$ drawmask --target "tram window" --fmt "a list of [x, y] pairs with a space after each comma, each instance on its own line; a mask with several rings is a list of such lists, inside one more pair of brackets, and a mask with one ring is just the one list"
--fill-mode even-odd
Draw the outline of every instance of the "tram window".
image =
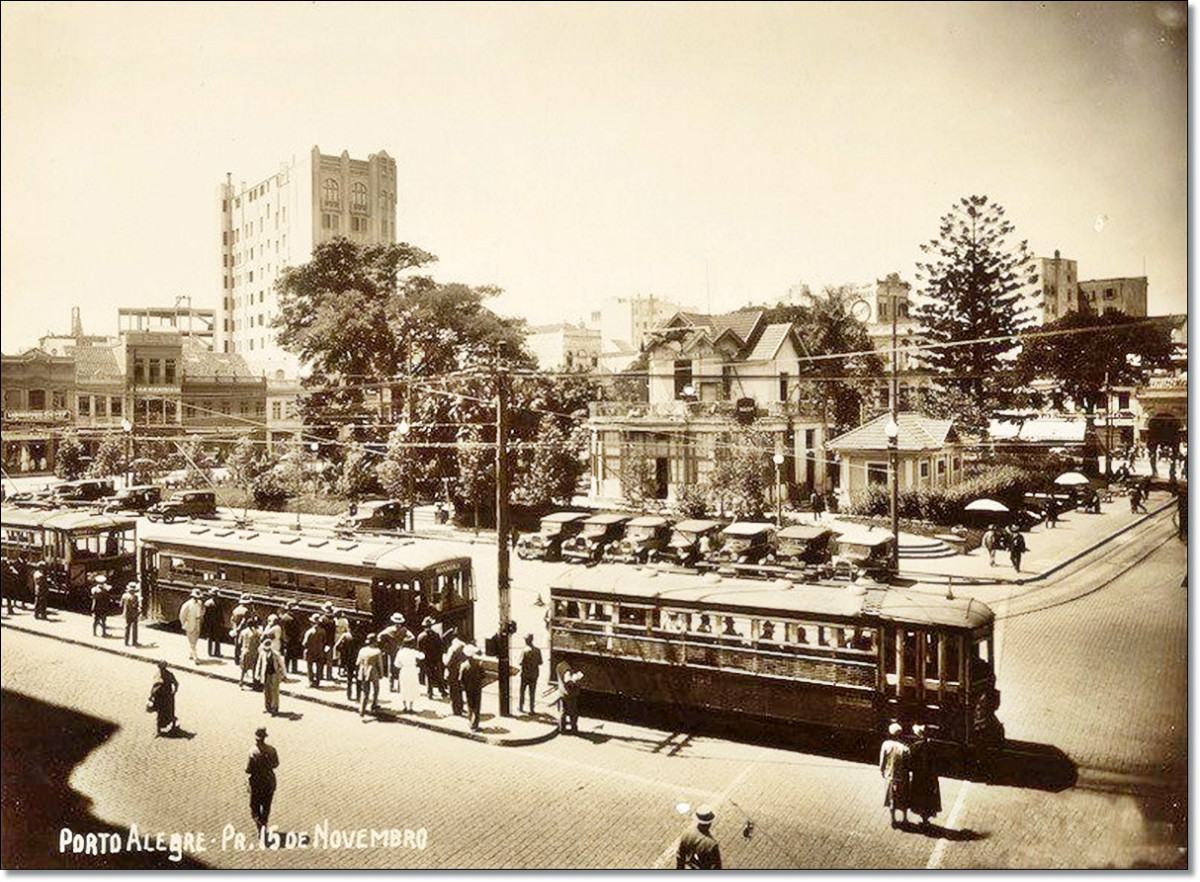
[[243, 568], [237, 575], [241, 583], [254, 586], [265, 587], [269, 585], [269, 575], [268, 571], [258, 568]]
[[618, 620], [620, 625], [629, 627], [642, 628], [646, 627], [647, 615], [647, 609], [622, 605], [618, 607]]
[[961, 637], [955, 636], [942, 636], [945, 655], [945, 679], [949, 682], [959, 682], [959, 677], [961, 649]]
[[298, 574], [297, 579], [297, 587], [302, 591], [310, 593], [318, 593], [325, 594], [327, 589], [326, 581], [323, 576], [316, 576], [308, 574]]
[[580, 615], [579, 604], [575, 601], [554, 600], [554, 617], [558, 619], [579, 619]]
[[705, 634], [712, 634], [712, 625], [710, 616], [706, 614], [701, 614], [698, 619], [694, 628], [695, 632]]
[[775, 638], [775, 626], [770, 620], [765, 620], [759, 623], [758, 634], [759, 640], [763, 642], [774, 642]]
[[274, 588], [279, 588], [287, 590], [295, 590], [296, 586], [296, 578], [294, 573], [281, 571], [272, 570], [269, 574], [269, 585]]
[[905, 630], [903, 633], [903, 667], [905, 679], [915, 675], [917, 656], [917, 632]]
[[327, 591], [331, 596], [346, 598], [353, 598], [355, 594], [353, 583], [349, 582], [345, 580], [329, 578], [326, 585]]
[[925, 678], [931, 680], [939, 680], [938, 648], [938, 635], [933, 632], [925, 632], [924, 647], [925, 664], [924, 671]]
[[785, 631], [787, 643], [801, 646], [808, 645], [809, 639], [809, 634], [807, 629], [802, 625], [795, 623], [787, 623]]
[[611, 611], [608, 604], [598, 603], [591, 603], [589, 618], [595, 621], [608, 621], [611, 617]]
[[690, 616], [688, 612], [670, 611], [666, 614], [665, 629], [674, 633], [683, 633], [689, 630]]
[[722, 626], [721, 635], [727, 638], [740, 639], [744, 639], [750, 634], [750, 625], [749, 620], [740, 617], [724, 616], [722, 622]]
[[819, 646], [829, 646], [831, 643], [833, 629], [826, 626], [817, 626], [817, 642]]
[[872, 651], [874, 648], [874, 633], [873, 629], [865, 628], [854, 628], [850, 636], [848, 646], [852, 649], [862, 651]]
[[971, 660], [971, 671], [973, 680], [983, 679], [991, 675], [992, 665], [989, 653], [988, 642], [986, 638], [977, 638], [974, 644], [974, 650]]

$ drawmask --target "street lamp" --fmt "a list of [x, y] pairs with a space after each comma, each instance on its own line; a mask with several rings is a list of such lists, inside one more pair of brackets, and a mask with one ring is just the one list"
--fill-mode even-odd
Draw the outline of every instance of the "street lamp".
[[890, 489], [890, 511], [893, 543], [891, 551], [891, 566], [894, 577], [898, 572], [898, 441], [899, 427], [893, 412], [885, 426], [885, 431], [888, 441]]
[[126, 438], [125, 450], [126, 468], [126, 488], [132, 485], [132, 438], [133, 424], [127, 419], [122, 419], [121, 425]]
[[782, 453], [776, 453], [773, 457], [773, 461], [775, 466], [776, 480], [777, 526], [782, 527], [782, 469], [785, 459]]

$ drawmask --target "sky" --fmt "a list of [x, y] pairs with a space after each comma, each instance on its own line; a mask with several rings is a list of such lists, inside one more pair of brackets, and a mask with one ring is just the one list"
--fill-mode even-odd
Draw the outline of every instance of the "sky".
[[0, 7], [2, 258], [0, 262], [0, 349], [21, 352], [48, 331], [66, 332], [77, 305], [88, 333], [115, 334], [118, 306], [170, 305], [189, 295], [194, 306], [216, 308], [220, 282], [216, 188], [229, 172], [235, 181], [256, 181], [312, 147], [361, 159], [382, 149], [398, 161], [398, 237], [439, 256], [431, 274], [439, 281], [500, 287], [492, 309], [536, 324], [585, 319], [607, 299], [651, 294], [714, 313], [781, 299], [791, 287], [867, 283], [895, 272], [915, 284], [921, 244], [936, 237], [940, 219], [962, 195], [985, 194], [1001, 205], [1034, 255], [1074, 258], [1081, 279], [1147, 275], [1150, 313], [1186, 312], [1188, 287], [1187, 18], [1185, 3], [153, 3], [4, 2]]

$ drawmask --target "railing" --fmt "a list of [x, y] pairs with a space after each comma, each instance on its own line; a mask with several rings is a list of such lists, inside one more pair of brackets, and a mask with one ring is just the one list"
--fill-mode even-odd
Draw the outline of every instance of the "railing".
[[[614, 401], [592, 402], [589, 406], [589, 415], [593, 418], [607, 418], [652, 420], [657, 419], [695, 419], [714, 418], [733, 419], [746, 414], [734, 401], [696, 401], [673, 400], [657, 402], [626, 402]], [[806, 403], [773, 401], [763, 404], [755, 403], [753, 414], [755, 418], [781, 418], [812, 415], [815, 411]]]

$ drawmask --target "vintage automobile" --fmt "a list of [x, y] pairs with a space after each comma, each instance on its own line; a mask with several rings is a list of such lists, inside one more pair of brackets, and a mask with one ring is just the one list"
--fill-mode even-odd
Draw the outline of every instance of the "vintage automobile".
[[626, 524], [631, 520], [631, 516], [626, 514], [597, 514], [583, 520], [581, 532], [562, 543], [562, 558], [567, 561], [592, 563], [600, 561], [607, 546], [621, 539]]
[[775, 550], [775, 534], [776, 528], [773, 524], [760, 522], [734, 522], [720, 532], [720, 545], [706, 557], [706, 562], [713, 564], [755, 564], [763, 562]]
[[210, 490], [190, 490], [177, 493], [170, 498], [154, 505], [147, 509], [145, 514], [148, 520], [170, 522], [178, 519], [199, 518], [215, 518], [217, 514], [215, 492]]
[[830, 543], [835, 534], [833, 530], [817, 525], [792, 525], [781, 530], [776, 534], [777, 546], [773, 554], [775, 562], [786, 565], [817, 565], [827, 563], [831, 558]]
[[408, 522], [410, 507], [403, 502], [396, 500], [370, 500], [359, 502], [339, 518], [335, 525], [335, 529], [341, 531], [373, 530], [386, 531], [396, 531], [405, 529]]
[[672, 563], [691, 568], [705, 555], [710, 552], [717, 536], [728, 522], [724, 521], [699, 519], [687, 519], [676, 524], [667, 545], [660, 551], [651, 553], [650, 560]]
[[651, 555], [665, 548], [671, 537], [671, 521], [661, 516], [653, 515], [633, 518], [625, 526], [624, 536], [618, 541], [610, 543], [604, 551], [604, 559], [617, 562], [634, 563], [645, 563], [650, 559]]
[[585, 512], [567, 512], [552, 513], [541, 519], [539, 532], [521, 537], [516, 546], [518, 558], [553, 561], [561, 560], [561, 554], [564, 541], [576, 535], [582, 528], [583, 521], [590, 516]]
[[148, 484], [129, 486], [118, 490], [115, 495], [100, 502], [97, 507], [101, 513], [111, 513], [123, 511], [143, 512], [162, 501], [162, 489], [159, 485]]
[[114, 482], [109, 479], [81, 479], [58, 484], [37, 495], [35, 501], [49, 506], [64, 505], [89, 505], [112, 496], [115, 492]]
[[832, 542], [834, 574], [836, 578], [852, 579], [863, 574], [879, 580], [886, 579], [892, 572], [891, 555], [894, 540], [891, 534], [875, 531], [840, 535]]

